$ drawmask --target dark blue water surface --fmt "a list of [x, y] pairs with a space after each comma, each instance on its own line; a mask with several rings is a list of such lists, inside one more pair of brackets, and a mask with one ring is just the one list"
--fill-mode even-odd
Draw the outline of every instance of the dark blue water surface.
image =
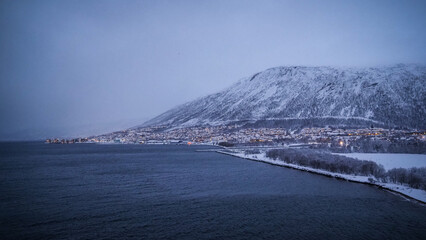
[[0, 143], [0, 239], [216, 239], [426, 239], [426, 207], [374, 187], [342, 181], [312, 174], [232, 157], [212, 152], [195, 152], [209, 147], [197, 146], [109, 145], [79, 144], [71, 145], [48, 145], [40, 143]]

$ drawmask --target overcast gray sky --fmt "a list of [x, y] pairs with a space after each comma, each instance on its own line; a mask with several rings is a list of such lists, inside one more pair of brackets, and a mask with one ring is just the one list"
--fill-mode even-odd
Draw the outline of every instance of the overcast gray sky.
[[122, 0], [110, 1], [43, 1], [1, 0], [0, 5], [0, 139], [29, 139], [58, 136], [75, 136], [106, 132], [139, 124], [177, 105], [225, 88], [241, 78], [271, 67], [285, 65], [338, 65], [355, 66], [384, 65], [398, 63], [426, 63], [426, 1], [372, 1], [229, 1], [126, 1]]

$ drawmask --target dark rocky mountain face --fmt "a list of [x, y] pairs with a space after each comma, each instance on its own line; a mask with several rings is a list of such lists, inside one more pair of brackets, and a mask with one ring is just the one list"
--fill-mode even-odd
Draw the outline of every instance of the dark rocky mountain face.
[[239, 81], [230, 87], [221, 92], [197, 99], [170, 110], [143, 124], [143, 126], [165, 125], [171, 127], [185, 127], [205, 125], [237, 124], [244, 124], [248, 126], [281, 126], [285, 127], [300, 126], [322, 126], [329, 125], [336, 126], [361, 127], [370, 126], [399, 127], [426, 129], [425, 113], [426, 97], [425, 98], [426, 67], [415, 65], [396, 65], [387, 67], [371, 68], [298, 67], [280, 67], [269, 69]]

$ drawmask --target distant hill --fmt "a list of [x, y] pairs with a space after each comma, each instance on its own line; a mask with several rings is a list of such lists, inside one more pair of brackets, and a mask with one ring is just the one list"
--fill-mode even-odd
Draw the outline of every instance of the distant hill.
[[322, 126], [326, 125], [356, 127], [374, 126], [397, 127], [426, 129], [425, 112], [426, 96], [425, 92], [426, 76], [426, 67], [417, 65], [400, 65], [384, 67], [359, 68], [329, 67], [308, 67], [296, 66], [271, 68], [241, 80], [223, 91], [200, 98], [172, 109], [146, 122], [142, 126], [165, 125], [171, 127], [183, 127], [242, 123], [247, 126], [280, 126], [284, 127], [305, 126]]

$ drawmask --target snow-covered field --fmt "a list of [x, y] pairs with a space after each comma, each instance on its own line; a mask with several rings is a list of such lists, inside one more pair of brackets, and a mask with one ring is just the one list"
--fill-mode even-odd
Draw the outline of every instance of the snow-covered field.
[[345, 156], [362, 160], [370, 160], [382, 165], [387, 170], [394, 168], [403, 168], [422, 167], [426, 167], [426, 155], [422, 154], [409, 154], [387, 153], [346, 153], [344, 154], [338, 154]]
[[[363, 176], [344, 174], [336, 173], [323, 170], [306, 167], [293, 164], [289, 164], [279, 160], [274, 160], [266, 157], [265, 153], [255, 154], [245, 154], [237, 150], [232, 151], [234, 152], [222, 151], [217, 151], [217, 152], [238, 157], [267, 163], [280, 166], [288, 167], [296, 169], [315, 173], [334, 177], [348, 180], [361, 183], [365, 183], [374, 184], [381, 187], [401, 194], [418, 200], [423, 203], [426, 203], [426, 191], [418, 189], [411, 188], [407, 186], [397, 184], [389, 183], [383, 183], [376, 181], [373, 183], [368, 179], [376, 179], [372, 176], [368, 177], [367, 176]], [[410, 155], [409, 153], [404, 155]]]

